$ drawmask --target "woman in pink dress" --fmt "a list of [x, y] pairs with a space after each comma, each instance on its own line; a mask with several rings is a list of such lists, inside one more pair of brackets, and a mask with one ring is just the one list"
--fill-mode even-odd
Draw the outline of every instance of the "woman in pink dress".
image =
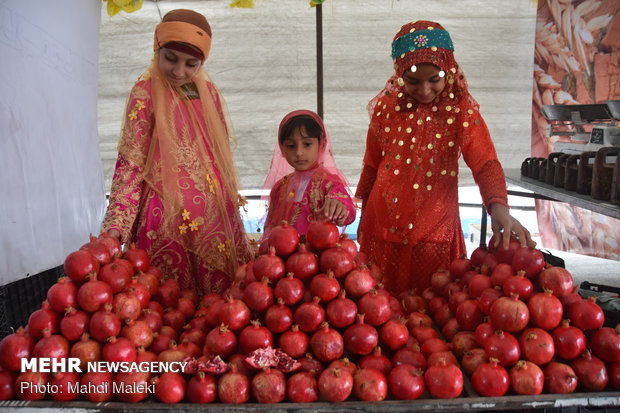
[[102, 229], [126, 243], [134, 243], [148, 252], [152, 264], [160, 268], [165, 275], [176, 278], [182, 287], [196, 290], [200, 294], [224, 291], [230, 284], [238, 265], [251, 257], [239, 210], [238, 182], [230, 147], [234, 138], [223, 99], [203, 68], [211, 47], [211, 29], [205, 17], [195, 11], [178, 9], [167, 13], [155, 30], [153, 63], [134, 85], [128, 99], [108, 208]]
[[330, 141], [322, 119], [314, 112], [307, 110], [297, 110], [286, 115], [280, 124], [278, 134], [278, 144], [274, 151], [269, 172], [264, 185], [264, 189], [271, 189], [267, 215], [265, 222], [263, 240], [268, 236], [272, 228], [285, 220], [301, 234], [305, 234], [311, 221], [319, 219], [327, 219], [339, 226], [349, 225], [355, 218], [355, 209], [345, 178], [337, 168], [332, 154]]

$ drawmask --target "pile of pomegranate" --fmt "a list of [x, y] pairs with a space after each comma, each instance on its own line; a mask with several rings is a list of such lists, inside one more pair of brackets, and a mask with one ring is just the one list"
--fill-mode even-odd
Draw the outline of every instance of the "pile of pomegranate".
[[[314, 221], [303, 238], [285, 222], [274, 228], [255, 259], [239, 267], [231, 288], [224, 295], [210, 294], [200, 297], [193, 291], [181, 289], [175, 280], [150, 264], [147, 252], [130, 245], [123, 251], [117, 239], [102, 234], [66, 257], [63, 277], [47, 291], [47, 300], [30, 316], [27, 326], [0, 340], [0, 400], [14, 399], [67, 401], [71, 400], [139, 402], [144, 401], [207, 403], [263, 403], [361, 400], [370, 401], [460, 397], [465, 379], [470, 381], [476, 392], [481, 396], [522, 395], [620, 389], [620, 330], [603, 326], [605, 315], [594, 299], [581, 299], [569, 271], [546, 264], [541, 252], [512, 240], [508, 249], [479, 247], [469, 259], [464, 256], [432, 275], [432, 286], [422, 292], [410, 291], [396, 297], [383, 288], [380, 270], [331, 222]], [[126, 362], [187, 362], [186, 371], [157, 373], [143, 372], [20, 372], [21, 358], [69, 358], [79, 358], [82, 367], [93, 361]], [[69, 391], [69, 384], [108, 384], [106, 392], [79, 393]], [[33, 392], [24, 382], [55, 385], [55, 392]], [[112, 384], [143, 385], [143, 391], [113, 392]]]

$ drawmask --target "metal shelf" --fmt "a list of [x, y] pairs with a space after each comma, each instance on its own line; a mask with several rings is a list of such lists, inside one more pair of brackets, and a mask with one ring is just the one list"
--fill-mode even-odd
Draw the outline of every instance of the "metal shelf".
[[606, 201], [602, 201], [594, 199], [587, 195], [578, 194], [577, 192], [567, 191], [562, 188], [558, 188], [548, 184], [521, 175], [520, 169], [505, 169], [506, 181], [511, 184], [516, 185], [557, 201], [564, 202], [595, 212], [618, 219], [620, 219], [620, 207], [612, 204]]

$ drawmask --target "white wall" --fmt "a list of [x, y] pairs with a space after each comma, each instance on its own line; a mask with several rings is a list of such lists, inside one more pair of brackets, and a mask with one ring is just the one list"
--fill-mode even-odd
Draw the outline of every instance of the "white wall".
[[88, 241], [89, 232], [98, 233], [105, 205], [102, 169], [98, 147], [97, 113], [98, 40], [101, 5], [99, 0], [5, 0], [0, 2], [0, 285], [61, 265], [66, 255]]

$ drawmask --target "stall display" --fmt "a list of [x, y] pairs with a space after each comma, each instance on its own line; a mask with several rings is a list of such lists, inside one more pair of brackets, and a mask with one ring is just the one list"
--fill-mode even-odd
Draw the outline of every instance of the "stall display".
[[175, 280], [149, 264], [148, 254], [130, 245], [122, 250], [117, 240], [102, 234], [65, 258], [64, 275], [47, 292], [47, 300], [29, 316], [28, 324], [0, 342], [0, 407], [11, 406], [15, 399], [33, 406], [87, 407], [93, 402], [110, 409], [158, 409], [167, 404], [213, 403], [218, 410], [232, 408], [231, 404], [250, 403], [255, 410], [268, 409], [266, 404], [279, 403], [294, 410], [297, 403], [310, 403], [318, 409], [338, 411], [353, 407], [364, 411], [380, 404], [390, 411], [409, 411], [414, 406], [434, 410], [463, 408], [481, 410], [567, 405], [620, 405], [620, 336], [615, 326], [609, 325], [595, 295], [582, 298], [569, 270], [546, 263], [540, 250], [521, 246], [515, 239], [508, 249], [481, 246], [468, 258], [464, 256], [434, 274], [430, 286], [423, 291], [409, 291], [397, 297], [382, 288], [380, 271], [331, 222], [313, 222], [307, 236], [300, 237], [293, 228], [283, 223], [272, 230], [268, 252], [239, 267], [234, 284], [224, 297], [213, 294], [198, 297], [194, 291], [181, 290]]

